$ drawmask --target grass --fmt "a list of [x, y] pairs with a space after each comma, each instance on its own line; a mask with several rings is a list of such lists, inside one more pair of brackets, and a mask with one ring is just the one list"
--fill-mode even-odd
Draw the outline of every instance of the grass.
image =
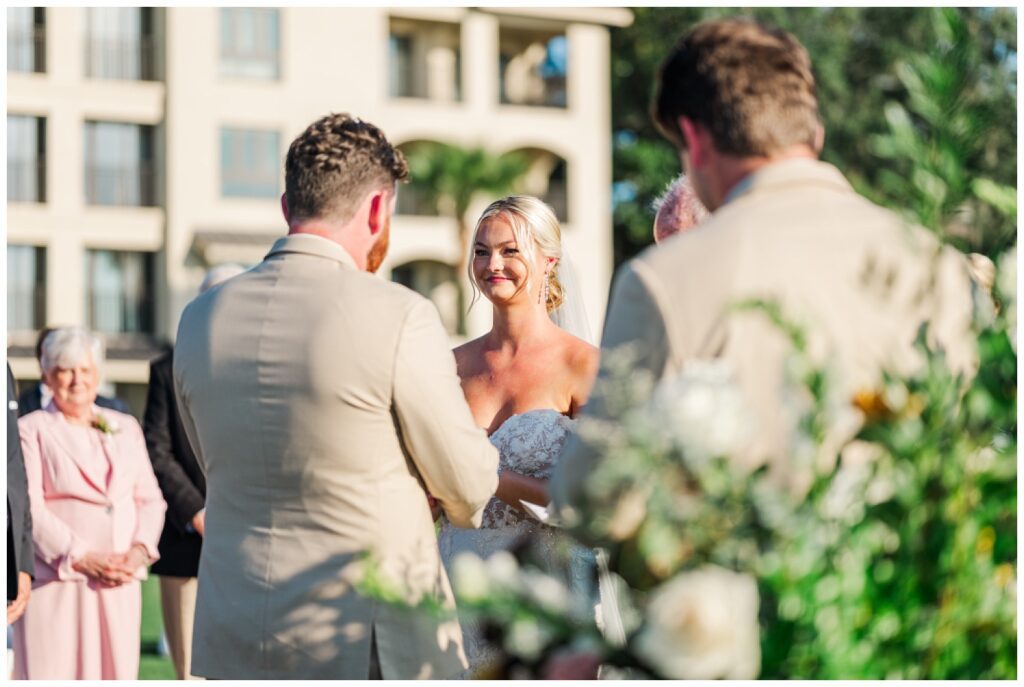
[[157, 648], [163, 628], [158, 576], [150, 574], [149, 578], [142, 583], [142, 614], [139, 680], [175, 680], [176, 677], [172, 663], [169, 658], [158, 655]]

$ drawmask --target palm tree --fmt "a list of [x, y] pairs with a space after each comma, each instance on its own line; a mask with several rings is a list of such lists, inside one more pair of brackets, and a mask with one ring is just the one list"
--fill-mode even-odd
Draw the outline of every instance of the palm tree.
[[408, 159], [411, 177], [418, 193], [444, 213], [453, 215], [456, 221], [458, 244], [461, 248], [457, 269], [460, 276], [466, 267], [466, 254], [471, 224], [465, 217], [477, 193], [486, 193], [496, 196], [509, 194], [531, 165], [526, 156], [519, 153], [495, 154], [479, 146], [466, 147], [444, 143], [418, 146], [408, 153]]

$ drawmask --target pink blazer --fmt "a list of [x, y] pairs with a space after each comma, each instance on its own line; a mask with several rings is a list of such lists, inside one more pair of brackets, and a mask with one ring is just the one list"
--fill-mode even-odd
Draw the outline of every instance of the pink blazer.
[[[86, 576], [72, 569], [70, 562], [90, 551], [123, 552], [136, 542], [145, 546], [151, 559], [159, 558], [157, 546], [162, 529], [166, 507], [149, 460], [141, 428], [133, 416], [106, 409], [96, 409], [115, 430], [112, 435], [70, 424], [52, 402], [46, 408], [26, 415], [18, 421], [27, 478], [32, 520], [36, 567], [36, 585], [51, 581], [87, 580]], [[146, 567], [142, 566], [135, 572], [136, 579], [146, 579]]]

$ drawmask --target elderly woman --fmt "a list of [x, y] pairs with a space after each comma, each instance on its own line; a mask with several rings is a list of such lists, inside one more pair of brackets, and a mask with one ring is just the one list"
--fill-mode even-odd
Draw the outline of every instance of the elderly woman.
[[83, 328], [64, 328], [52, 331], [44, 340], [41, 360], [44, 378], [54, 397], [46, 407], [21, 417], [19, 425], [31, 506], [35, 552], [35, 577], [29, 608], [14, 629], [15, 679], [138, 679], [141, 613], [141, 579], [145, 578], [147, 565], [158, 557], [157, 547], [166, 508], [148, 458], [141, 428], [133, 416], [95, 406], [102, 350], [100, 341]]

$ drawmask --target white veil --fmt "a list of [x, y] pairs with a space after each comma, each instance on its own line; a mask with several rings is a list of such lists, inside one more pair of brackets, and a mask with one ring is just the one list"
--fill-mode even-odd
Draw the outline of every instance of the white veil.
[[562, 287], [563, 296], [561, 305], [549, 313], [551, 320], [562, 329], [592, 345], [598, 345], [592, 335], [583, 300], [579, 280], [574, 267], [563, 245], [562, 254], [558, 262], [557, 271], [558, 280]]

